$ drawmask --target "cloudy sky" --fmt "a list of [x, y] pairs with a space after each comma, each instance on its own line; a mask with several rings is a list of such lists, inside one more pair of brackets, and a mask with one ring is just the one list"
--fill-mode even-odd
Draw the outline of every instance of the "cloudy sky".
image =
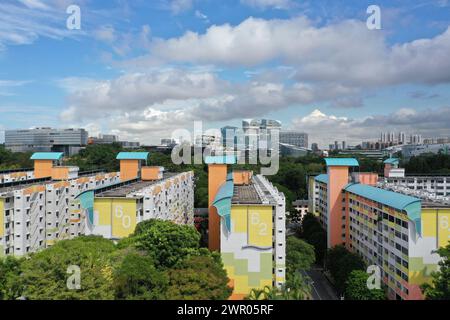
[[[87, 128], [91, 134], [114, 133], [125, 139], [154, 143], [182, 128], [193, 130], [194, 121], [203, 121], [204, 129], [233, 125], [240, 126], [243, 118], [270, 118], [282, 121], [284, 127], [309, 132], [311, 141], [324, 146], [337, 139], [353, 144], [378, 137], [381, 130], [420, 133], [426, 137], [450, 135], [450, 0], [388, 1], [366, 0], [298, 0], [119, 0], [105, 1], [83, 0], [1, 0], [0, 5], [0, 130], [41, 126], [66, 127], [81, 126]], [[66, 27], [67, 6], [77, 4], [81, 10], [81, 30], [71, 30]], [[374, 4], [381, 8], [381, 30], [368, 30], [366, 23], [368, 6]]]

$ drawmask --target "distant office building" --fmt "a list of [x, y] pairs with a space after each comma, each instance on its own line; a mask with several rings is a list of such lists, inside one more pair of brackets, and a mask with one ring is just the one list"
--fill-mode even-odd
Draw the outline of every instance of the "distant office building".
[[342, 141], [342, 150], [346, 150], [346, 142], [344, 141]]
[[228, 147], [234, 149], [238, 143], [238, 134], [239, 128], [232, 126], [226, 126], [221, 128], [222, 142], [222, 143], [224, 147]]
[[449, 154], [450, 147], [450, 143], [444, 143], [442, 144], [424, 144], [418, 145], [414, 144], [410, 145], [404, 145], [401, 150], [402, 154], [405, 159], [408, 159], [414, 156], [418, 156], [422, 154], [428, 153], [439, 154], [437, 153]]
[[140, 148], [140, 144], [139, 142], [125, 141], [118, 141], [122, 148], [127, 149], [138, 149]]
[[449, 143], [450, 143], [450, 139], [449, 137], [445, 137], [443, 138], [438, 138], [436, 139], [436, 143], [440, 144]]
[[175, 146], [177, 144], [175, 140], [174, 139], [164, 138], [162, 139], [161, 140], [161, 145], [164, 146]]
[[280, 143], [283, 143], [303, 148], [308, 148], [308, 134], [303, 132], [293, 131], [282, 131], [281, 130], [279, 140], [280, 138]]
[[72, 155], [77, 153], [88, 144], [88, 132], [84, 129], [79, 128], [59, 129], [44, 127], [40, 128], [19, 130], [5, 130], [5, 148], [14, 152], [27, 152], [31, 151], [46, 152], [62, 152], [66, 155]]
[[116, 143], [120, 145], [122, 147], [126, 149], [136, 149], [140, 148], [140, 143], [138, 142], [126, 141], [120, 141], [119, 137], [117, 135], [105, 134], [101, 134], [97, 137], [91, 137], [87, 140], [89, 145], [98, 144], [111, 144]]
[[401, 144], [406, 144], [406, 134], [404, 132], [400, 132], [398, 136], [398, 143]]
[[279, 133], [281, 129], [281, 122], [274, 120], [264, 119], [260, 120], [253, 119], [249, 120], [243, 120], [242, 127], [244, 138], [245, 150], [256, 150], [259, 148], [270, 148], [272, 141], [272, 136]]
[[334, 146], [334, 150], [339, 150], [340, 148], [339, 149], [339, 145], [338, 141], [335, 141]]
[[411, 135], [410, 140], [411, 144], [417, 144], [415, 145], [422, 144], [422, 137], [423, 136], [415, 134], [417, 135]]
[[312, 143], [311, 148], [313, 152], [315, 152], [319, 151], [319, 148], [317, 143]]
[[280, 154], [283, 156], [298, 157], [302, 157], [308, 155], [311, 151], [311, 149], [305, 148], [283, 143], [279, 143], [280, 149]]
[[381, 160], [388, 155], [388, 152], [380, 150], [374, 149], [365, 149], [361, 150], [355, 149], [353, 150], [343, 150], [339, 151], [339, 155], [345, 155], [349, 156], [356, 155], [361, 158], [369, 158], [379, 160]]
[[88, 144], [111, 144], [115, 142], [118, 142], [119, 139], [118, 136], [114, 135], [106, 134], [99, 134], [99, 136], [97, 137], [89, 137], [88, 142]]

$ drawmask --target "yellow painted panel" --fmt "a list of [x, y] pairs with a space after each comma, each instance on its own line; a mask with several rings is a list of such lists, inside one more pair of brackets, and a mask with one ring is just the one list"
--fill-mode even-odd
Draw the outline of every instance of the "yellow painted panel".
[[426, 237], [436, 237], [436, 229], [437, 231], [436, 224], [436, 209], [424, 208], [422, 212], [422, 224], [423, 236]]
[[112, 199], [104, 198], [95, 198], [94, 203], [94, 211], [98, 216], [98, 225], [100, 226], [111, 225], [111, 205]]
[[248, 294], [252, 288], [251, 289], [248, 285], [248, 276], [243, 275], [241, 276], [234, 276], [233, 281], [234, 279], [234, 289], [233, 293], [238, 294]]
[[[260, 288], [264, 288], [266, 286], [272, 287], [272, 279], [264, 279], [260, 281]], [[284, 279], [280, 277], [279, 279], [281, 279], [276, 281], [284, 281]]]
[[0, 199], [0, 237], [3, 237], [4, 235], [5, 230], [4, 227], [4, 218], [5, 214], [4, 205], [4, 199]]
[[233, 228], [233, 232], [240, 233], [247, 233], [247, 206], [232, 206], [231, 213], [231, 219]]
[[114, 199], [112, 203], [112, 236], [116, 238], [121, 238], [129, 236], [135, 229], [136, 223], [136, 199], [130, 198], [125, 198], [123, 199]]
[[450, 209], [439, 209], [438, 220], [438, 239], [439, 247], [443, 247], [448, 246], [446, 245], [450, 243]]
[[224, 269], [226, 270], [228, 278], [233, 279], [234, 279], [234, 274], [235, 276], [234, 270], [235, 270], [234, 266], [224, 265]]
[[272, 214], [272, 206], [248, 206], [248, 228], [249, 232], [248, 237], [249, 245], [260, 247], [272, 247], [272, 231], [273, 227]]

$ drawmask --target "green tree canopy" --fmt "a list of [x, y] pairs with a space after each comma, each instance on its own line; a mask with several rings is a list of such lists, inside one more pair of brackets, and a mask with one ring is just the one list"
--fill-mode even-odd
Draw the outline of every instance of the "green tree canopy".
[[117, 251], [116, 256], [121, 258], [121, 260], [114, 272], [114, 286], [116, 299], [149, 300], [153, 300], [162, 299], [167, 288], [168, 282], [166, 274], [157, 270], [154, 265], [152, 258], [147, 255], [146, 253], [131, 249], [125, 249]]
[[228, 285], [229, 280], [222, 264], [219, 253], [210, 253], [206, 249], [202, 249], [199, 255], [193, 256], [182, 262], [177, 268], [168, 270], [169, 286], [166, 292], [166, 298], [170, 300], [225, 300], [231, 295], [232, 290]]
[[367, 281], [369, 276], [366, 272], [359, 270], [355, 270], [350, 273], [346, 282], [345, 289], [345, 299], [350, 300], [385, 300], [386, 298], [385, 292], [381, 289], [369, 289], [367, 286]]
[[17, 298], [20, 294], [20, 290], [17, 285], [18, 278], [21, 272], [20, 268], [21, 260], [18, 259], [12, 256], [8, 256], [5, 258], [0, 258], [0, 300], [4, 300], [13, 299]]
[[322, 265], [327, 247], [327, 236], [325, 231], [322, 227], [320, 223], [315, 216], [311, 213], [307, 213], [304, 217], [301, 226], [299, 231], [298, 229], [298, 235], [303, 239], [314, 247], [315, 253], [315, 262]]
[[181, 225], [177, 225], [169, 221], [155, 220], [151, 219], [138, 224], [134, 232], [127, 241], [137, 248], [146, 252], [152, 257], [157, 268], [171, 268], [175, 266], [188, 256], [196, 253], [199, 248], [200, 239], [200, 235], [194, 226]]
[[427, 300], [450, 300], [450, 243], [445, 247], [441, 247], [436, 251], [442, 259], [439, 263], [439, 271], [432, 273], [431, 278], [431, 283], [425, 284], [422, 287], [424, 295]]
[[311, 266], [315, 261], [315, 256], [314, 247], [304, 241], [293, 236], [287, 237], [286, 246], [286, 264], [288, 277], [295, 274], [300, 270], [309, 270]]
[[326, 262], [326, 267], [329, 271], [334, 281], [334, 284], [338, 292], [341, 294], [345, 292], [346, 282], [348, 279], [351, 272], [355, 270], [365, 270], [365, 264], [361, 257], [354, 253], [350, 252], [343, 246], [339, 245], [332, 248], [327, 251]]
[[[100, 237], [92, 236], [82, 236], [71, 240], [65, 240], [57, 242], [54, 246], [42, 251], [31, 255], [29, 259], [25, 259], [21, 266], [20, 287], [22, 291], [21, 295], [28, 299], [52, 300], [107, 299], [114, 299], [112, 267], [110, 261], [110, 255], [115, 249], [114, 244], [109, 240]], [[70, 275], [67, 273], [69, 266], [77, 266], [80, 268], [81, 282], [81, 288], [78, 290], [68, 289], [67, 285], [67, 281]]]

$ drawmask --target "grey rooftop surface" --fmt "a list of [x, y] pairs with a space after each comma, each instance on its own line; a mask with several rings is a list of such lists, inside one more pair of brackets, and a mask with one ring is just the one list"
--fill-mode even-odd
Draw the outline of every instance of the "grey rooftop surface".
[[260, 204], [262, 203], [260, 198], [253, 184], [249, 185], [235, 185], [234, 187], [232, 201], [233, 204]]
[[118, 184], [116, 188], [114, 185], [106, 187], [107, 190], [96, 193], [94, 197], [108, 197], [112, 198], [119, 197], [125, 197], [130, 194], [137, 192], [150, 186], [156, 184], [163, 182], [168, 179], [182, 173], [168, 173], [164, 172], [163, 178], [159, 180], [145, 181], [139, 180], [135, 182], [128, 184]]

